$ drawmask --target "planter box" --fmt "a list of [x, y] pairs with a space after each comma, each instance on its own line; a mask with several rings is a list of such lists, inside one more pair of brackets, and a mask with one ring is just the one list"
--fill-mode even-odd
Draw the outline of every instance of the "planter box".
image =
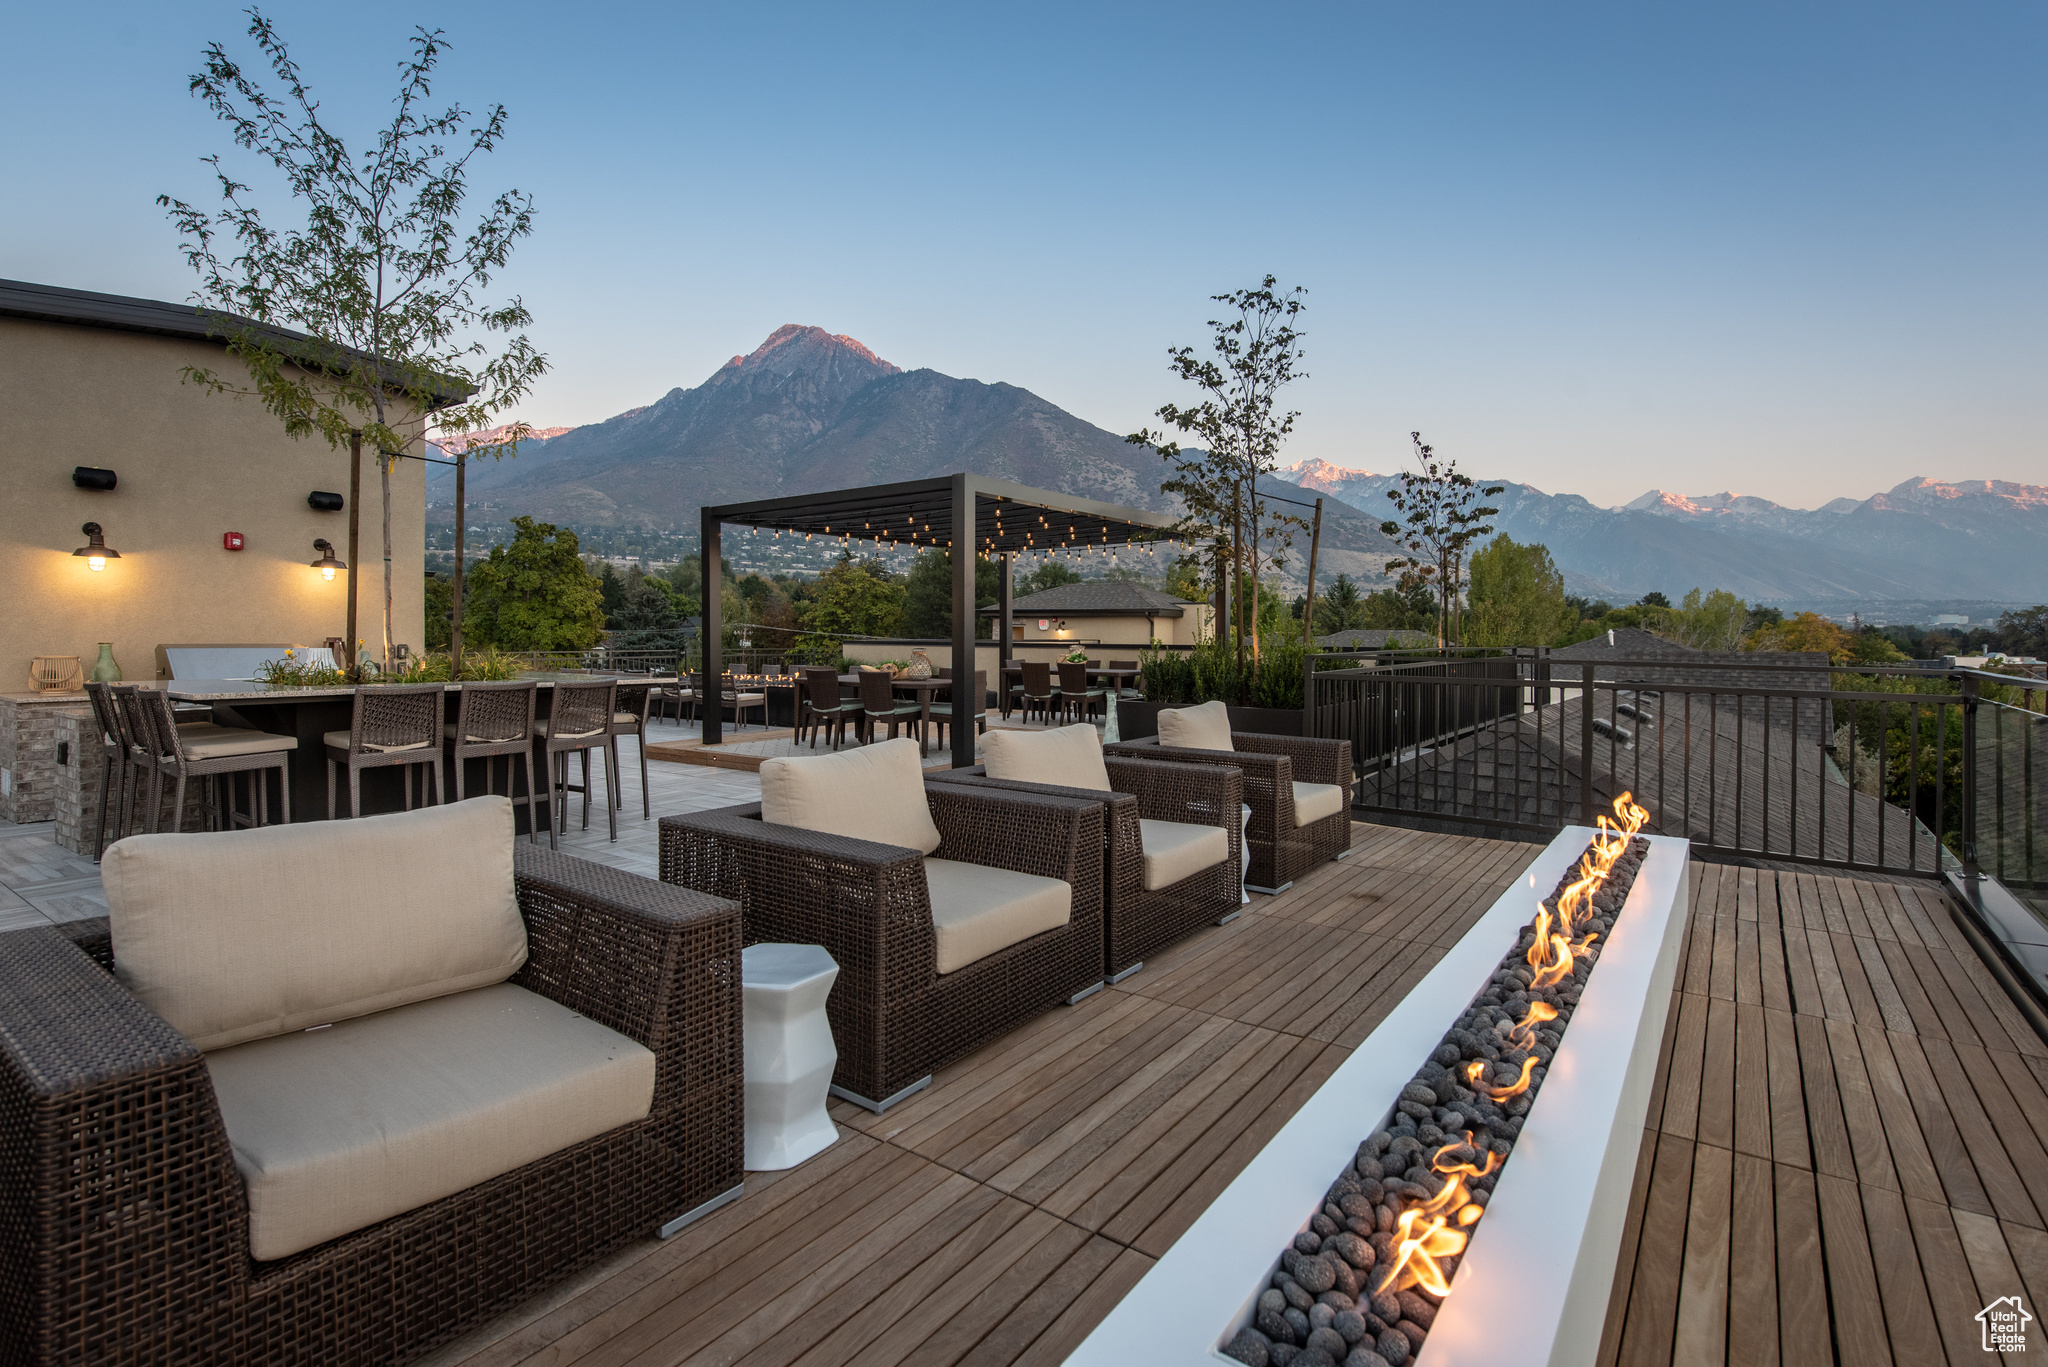
[[[1293, 736], [1301, 735], [1302, 712], [1297, 709], [1257, 708], [1232, 706], [1227, 709], [1233, 731]], [[1120, 738], [1127, 740], [1141, 739], [1158, 734], [1157, 717], [1161, 709], [1186, 705], [1139, 701], [1123, 701], [1118, 704]]]
[[[1469, 1367], [1473, 1364], [1592, 1364], [1596, 1358], [1687, 914], [1687, 840], [1650, 836], [1651, 847], [1551, 1067], [1423, 1348], [1422, 1367]], [[1091, 1367], [1121, 1367], [1132, 1362], [1243, 1367], [1217, 1350], [1245, 1324], [1278, 1263], [1279, 1251], [1301, 1231], [1363, 1139], [1383, 1124], [1401, 1090], [1467, 1002], [1494, 973], [1519, 932], [1595, 832], [1572, 826], [1558, 835], [1516, 883], [1401, 1001], [1066, 1361]]]

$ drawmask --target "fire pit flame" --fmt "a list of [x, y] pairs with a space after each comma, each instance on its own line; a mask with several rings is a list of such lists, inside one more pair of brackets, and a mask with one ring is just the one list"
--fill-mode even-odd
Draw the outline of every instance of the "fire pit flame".
[[1505, 1086], [1494, 1086], [1481, 1080], [1486, 1065], [1483, 1060], [1474, 1060], [1466, 1066], [1466, 1074], [1470, 1088], [1496, 1102], [1508, 1100], [1527, 1090], [1530, 1084], [1531, 1074], [1539, 1059], [1531, 1053], [1522, 1062], [1520, 1075], [1515, 1082]]
[[1557, 1018], [1560, 1014], [1554, 1006], [1542, 1001], [1532, 1001], [1523, 1019], [1510, 1029], [1509, 1038], [1514, 1047], [1525, 1051], [1533, 1048], [1535, 1030], [1543, 1023]]

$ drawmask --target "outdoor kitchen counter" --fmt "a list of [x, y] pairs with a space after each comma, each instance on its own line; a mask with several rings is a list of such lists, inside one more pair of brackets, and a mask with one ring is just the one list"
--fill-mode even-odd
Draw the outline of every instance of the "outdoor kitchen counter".
[[[290, 763], [291, 816], [294, 823], [327, 819], [327, 768], [323, 737], [328, 732], [350, 729], [355, 691], [377, 684], [294, 686], [226, 679], [173, 680], [163, 685], [173, 702], [210, 704], [214, 722], [295, 737], [299, 741]], [[622, 675], [599, 673], [532, 673], [520, 678], [538, 684], [537, 717], [550, 715], [553, 688], [557, 684], [614, 680], [624, 685], [673, 685], [676, 675]], [[364, 815], [404, 809], [403, 768], [367, 769], [360, 776]], [[470, 760], [462, 778], [466, 795], [485, 793], [486, 761]], [[447, 684], [446, 720], [454, 721], [460, 684]], [[497, 761], [497, 792], [506, 791], [505, 760]], [[456, 787], [453, 773], [447, 773], [450, 798]], [[515, 804], [524, 833], [524, 804]], [[274, 798], [271, 820], [281, 815]], [[345, 793], [345, 776], [336, 788]], [[523, 780], [515, 790], [524, 795]]]

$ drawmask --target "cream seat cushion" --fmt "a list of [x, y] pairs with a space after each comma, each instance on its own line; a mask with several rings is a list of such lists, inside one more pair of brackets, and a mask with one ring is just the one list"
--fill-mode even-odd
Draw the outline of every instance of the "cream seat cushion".
[[919, 745], [906, 737], [830, 755], [769, 758], [762, 763], [759, 773], [763, 821], [912, 849], [929, 856], [942, 841], [926, 800]]
[[1159, 741], [1164, 746], [1219, 751], [1234, 750], [1226, 704], [1218, 699], [1195, 707], [1163, 709], [1158, 714]]
[[1158, 891], [1226, 860], [1229, 846], [1227, 833], [1221, 827], [1146, 819], [1140, 819], [1143, 854], [1143, 886], [1146, 891]]
[[[593, 748], [608, 735], [608, 726], [600, 722], [598, 729], [572, 733], [566, 732], [561, 735], [560, 739], [581, 739], [586, 737], [593, 738]], [[534, 723], [534, 734], [539, 737], [546, 738], [552, 735], [549, 718], [537, 718]]]
[[1001, 729], [991, 730], [981, 738], [981, 751], [989, 778], [1104, 791], [1111, 791], [1099, 737], [1093, 726], [1083, 724], [1035, 732]]
[[1345, 791], [1341, 786], [1293, 782], [1294, 819], [1297, 828], [1339, 813], [1345, 809]]
[[217, 732], [195, 736], [186, 734], [198, 727], [179, 729], [179, 744], [190, 760], [209, 760], [241, 755], [290, 752], [296, 749], [298, 743], [295, 737], [239, 728], [218, 728]]
[[1063, 927], [1070, 922], [1072, 890], [1068, 882], [987, 866], [928, 858], [924, 861], [936, 940], [936, 972], [947, 974], [1042, 932]]
[[[501, 795], [406, 813], [227, 832], [134, 836], [109, 847], [102, 866], [118, 980], [202, 1050], [211, 1050], [501, 982], [523, 966], [528, 948], [513, 881], [513, 804]], [[332, 890], [333, 896], [309, 896], [307, 888]]]
[[[387, 753], [425, 749], [435, 746], [437, 742], [433, 740], [424, 740], [406, 745], [389, 746], [367, 743], [362, 747], [364, 751], [374, 753]], [[345, 752], [350, 748], [351, 732], [345, 729], [323, 733], [323, 743], [328, 747]]]
[[211, 1052], [206, 1058], [234, 1156], [247, 1187], [252, 1257], [278, 1259], [443, 1198], [649, 1114], [655, 1079], [656, 1057], [641, 1044], [526, 989], [501, 983], [343, 1022]]

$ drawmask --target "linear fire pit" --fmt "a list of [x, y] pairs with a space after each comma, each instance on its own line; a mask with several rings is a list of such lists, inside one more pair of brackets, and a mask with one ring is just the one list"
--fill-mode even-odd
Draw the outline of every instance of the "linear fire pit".
[[[1686, 916], [1687, 841], [1649, 836], [1646, 852], [1549, 1063], [1540, 1091], [1513, 1138], [1511, 1159], [1486, 1181], [1485, 1209], [1429, 1327], [1419, 1367], [1483, 1363], [1591, 1363], [1597, 1352]], [[1424, 1060], [1497, 973], [1536, 912], [1599, 834], [1588, 827], [1565, 829], [1326, 1082], [1068, 1360], [1081, 1364], [1147, 1361], [1241, 1363], [1221, 1350], [1258, 1318], [1259, 1304], [1297, 1235], [1308, 1233], [1340, 1173], [1354, 1175], [1362, 1141], [1384, 1129]]]

